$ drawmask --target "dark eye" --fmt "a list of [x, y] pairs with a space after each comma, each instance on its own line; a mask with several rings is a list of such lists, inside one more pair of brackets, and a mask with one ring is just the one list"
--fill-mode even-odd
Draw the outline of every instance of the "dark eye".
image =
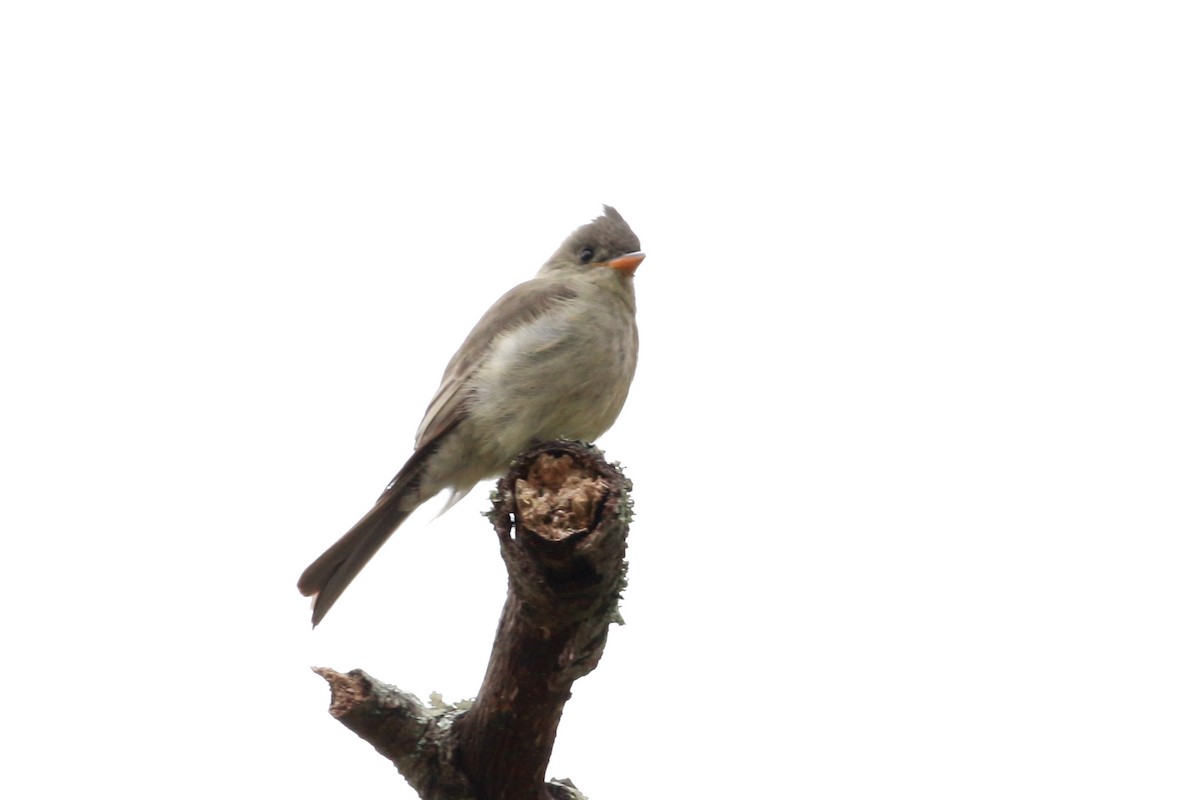
[[584, 248], [579, 253], [579, 260], [584, 264], [590, 263], [594, 257], [594, 251], [590, 248]]

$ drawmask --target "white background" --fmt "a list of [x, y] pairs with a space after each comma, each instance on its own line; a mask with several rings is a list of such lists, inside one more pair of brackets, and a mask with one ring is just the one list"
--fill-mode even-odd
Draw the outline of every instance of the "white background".
[[505, 590], [503, 569], [485, 520], [487, 486], [438, 519], [432, 504], [402, 529], [314, 633], [294, 582], [304, 566], [363, 513], [402, 462], [447, 358], [492, 299], [533, 273], [567, 233], [613, 203], [631, 222], [649, 256], [638, 272], [641, 367], [622, 419], [600, 443], [636, 483], [629, 593], [600, 669], [577, 684], [550, 768], [598, 800], [641, 797], [953, 798], [1196, 797], [1200, 792], [1198, 237], [1200, 214], [1200, 33], [1186, 3], [871, 3], [673, 5], [613, 2], [585, 4], [7, 3], [0, 12], [0, 345], [2, 352], [3, 763], [0, 790], [6, 797], [411, 797], [391, 766], [325, 714], [327, 691], [308, 666], [357, 667], [415, 693], [468, 697], [478, 688]]

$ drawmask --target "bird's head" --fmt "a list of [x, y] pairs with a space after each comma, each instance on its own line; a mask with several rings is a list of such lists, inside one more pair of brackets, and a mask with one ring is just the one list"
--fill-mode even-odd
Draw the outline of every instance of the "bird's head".
[[641, 250], [638, 238], [615, 209], [606, 205], [603, 214], [575, 231], [567, 238], [541, 269], [541, 274], [564, 271], [581, 272], [604, 267], [631, 276], [645, 257]]

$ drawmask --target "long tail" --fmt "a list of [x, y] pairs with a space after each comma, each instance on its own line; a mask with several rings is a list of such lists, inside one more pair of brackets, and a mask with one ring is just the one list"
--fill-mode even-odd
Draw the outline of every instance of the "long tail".
[[311, 564], [303, 573], [298, 582], [299, 591], [306, 596], [313, 596], [312, 623], [315, 628], [356, 576], [411, 512], [402, 508], [401, 502], [404, 498], [397, 493], [384, 498], [353, 527]]
[[313, 596], [312, 625], [318, 625], [332, 606], [353, 580], [405, 519], [430, 495], [423, 491], [421, 480], [426, 460], [435, 450], [435, 442], [428, 442], [415, 452], [370, 511], [305, 570], [298, 581], [298, 587], [303, 596]]

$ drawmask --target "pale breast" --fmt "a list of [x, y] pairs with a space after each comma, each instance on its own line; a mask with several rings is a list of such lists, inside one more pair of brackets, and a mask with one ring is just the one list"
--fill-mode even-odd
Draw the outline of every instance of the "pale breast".
[[477, 443], [483, 448], [494, 447], [509, 459], [533, 441], [564, 437], [593, 441], [613, 424], [625, 402], [637, 363], [637, 334], [632, 305], [599, 296], [604, 290], [593, 288], [579, 297], [556, 305], [554, 309], [498, 338], [484, 363], [472, 378], [472, 416], [476, 416], [478, 434], [494, 441]]

